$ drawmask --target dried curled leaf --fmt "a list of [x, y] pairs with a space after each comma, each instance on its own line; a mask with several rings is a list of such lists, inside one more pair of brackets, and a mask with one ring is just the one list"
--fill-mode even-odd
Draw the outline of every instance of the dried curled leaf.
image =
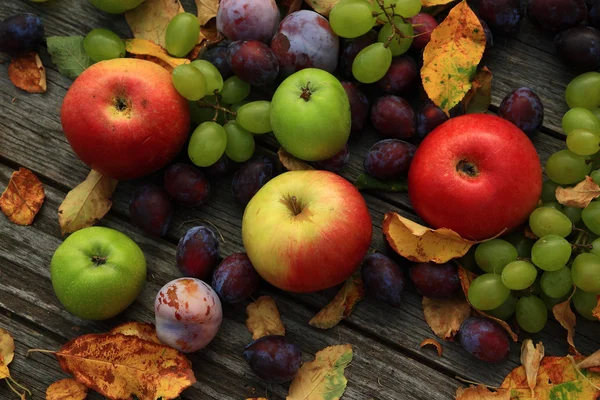
[[190, 59], [180, 58], [176, 58], [169, 56], [165, 49], [158, 45], [148, 40], [135, 38], [137, 39], [131, 39], [125, 40], [126, 51], [131, 54], [135, 58], [142, 59], [157, 63], [166, 69], [170, 72], [179, 65], [190, 63]]
[[58, 209], [58, 218], [61, 229], [61, 234], [64, 235], [93, 225], [106, 215], [112, 206], [111, 198], [118, 183], [117, 180], [105, 177], [92, 169], [85, 180], [69, 192]]
[[583, 208], [587, 207], [592, 201], [600, 196], [600, 186], [593, 181], [591, 177], [586, 176], [586, 178], [575, 186], [566, 188], [558, 187], [556, 190], [556, 199], [562, 205], [570, 207]]
[[347, 380], [344, 374], [344, 370], [352, 360], [353, 355], [352, 346], [348, 344], [340, 345], [330, 346], [316, 353], [314, 361], [304, 363], [291, 383], [286, 400], [339, 400], [343, 394], [346, 388]]
[[511, 394], [510, 390], [502, 389], [495, 391], [491, 391], [486, 387], [482, 385], [475, 386], [470, 386], [469, 388], [459, 387], [456, 392], [455, 397], [456, 400], [511, 400]]
[[328, 305], [324, 307], [321, 311], [310, 320], [309, 324], [318, 328], [327, 329], [334, 327], [343, 319], [347, 318], [352, 312], [356, 304], [363, 299], [365, 294], [362, 279], [360, 273], [356, 273], [349, 277], [340, 290]]
[[531, 339], [527, 339], [522, 343], [520, 360], [524, 368], [528, 384], [531, 390], [531, 396], [534, 397], [535, 391], [535, 387], [537, 383], [537, 377], [539, 370], [541, 361], [544, 357], [545, 351], [543, 344], [540, 342], [534, 346]]
[[444, 299], [434, 299], [423, 296], [422, 304], [425, 320], [435, 334], [443, 340], [453, 340], [461, 325], [471, 314], [471, 308], [465, 299], [460, 297]]
[[278, 157], [280, 161], [287, 170], [291, 171], [310, 170], [314, 170], [314, 168], [307, 163], [295, 157], [286, 151], [282, 148], [280, 148], [277, 153]]
[[179, 0], [145, 0], [142, 4], [132, 10], [125, 12], [125, 17], [132, 31], [135, 38], [144, 39], [151, 41], [163, 47], [166, 47], [165, 36], [167, 27], [172, 18], [184, 10]]
[[567, 330], [567, 341], [569, 345], [569, 349], [571, 353], [579, 355], [580, 353], [576, 348], [574, 342], [576, 319], [575, 315], [571, 308], [571, 300], [576, 290], [573, 291], [567, 300], [554, 306], [552, 310], [555, 318], [560, 324], [563, 328]]
[[37, 53], [33, 52], [26, 55], [13, 58], [8, 68], [8, 74], [11, 81], [15, 86], [30, 93], [43, 93], [47, 91], [46, 72], [41, 60]]
[[0, 198], [0, 208], [10, 221], [19, 225], [31, 225], [36, 215], [40, 210], [45, 198], [45, 194], [43, 185], [35, 175], [29, 170], [25, 168], [21, 168], [13, 173], [7, 187]]
[[421, 3], [423, 7], [430, 7], [434, 6], [443, 5], [450, 3], [455, 0], [421, 0]]
[[281, 320], [279, 312], [275, 302], [270, 296], [260, 296], [257, 300], [246, 307], [246, 311], [248, 315], [246, 322], [247, 328], [252, 334], [253, 340], [269, 335], [285, 335], [285, 328]]
[[439, 342], [434, 339], [430, 338], [428, 338], [423, 340], [420, 344], [420, 348], [423, 348], [424, 346], [431, 345], [435, 347], [437, 351], [438, 356], [441, 357], [443, 352], [443, 350], [442, 346]]
[[48, 387], [46, 391], [46, 400], [85, 400], [87, 396], [88, 388], [84, 385], [71, 378], [67, 378], [55, 382]]
[[409, 260], [417, 262], [427, 262], [444, 263], [454, 258], [461, 257], [467, 253], [470, 248], [475, 242], [464, 239], [457, 233], [449, 229], [443, 228], [435, 230], [423, 226], [403, 217], [396, 213], [390, 212], [385, 215], [383, 226], [383, 231], [391, 247], [398, 253]]
[[600, 295], [597, 296], [598, 305], [594, 308], [592, 312], [595, 317], [600, 320]]
[[308, 5], [315, 11], [320, 14], [327, 17], [332, 9], [340, 0], [305, 0]]
[[477, 72], [472, 82], [472, 86], [465, 96], [462, 102], [467, 113], [483, 113], [487, 112], [491, 102], [492, 78], [492, 72], [485, 66]]
[[577, 364], [578, 367], [583, 369], [600, 367], [600, 350], [597, 351], [583, 360]]
[[128, 322], [117, 326], [111, 329], [109, 333], [113, 334], [117, 334], [119, 333], [125, 335], [135, 336], [141, 339], [156, 343], [161, 345], [161, 343], [157, 336], [155, 325], [148, 323], [132, 322]]
[[195, 0], [197, 8], [198, 14], [198, 20], [201, 26], [205, 25], [212, 18], [216, 17], [219, 5], [219, 0]]
[[464, 0], [453, 8], [443, 22], [433, 30], [430, 41], [423, 52], [423, 66], [421, 70], [421, 76], [424, 88], [429, 98], [448, 115], [450, 109], [460, 102], [472, 86], [471, 82], [485, 50], [486, 39], [484, 31], [479, 19], [469, 6], [466, 0]]

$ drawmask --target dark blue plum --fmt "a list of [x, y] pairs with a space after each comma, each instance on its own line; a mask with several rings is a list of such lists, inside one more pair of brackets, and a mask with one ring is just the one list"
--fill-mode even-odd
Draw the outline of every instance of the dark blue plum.
[[166, 169], [163, 180], [164, 188], [173, 200], [180, 204], [191, 207], [196, 207], [206, 202], [209, 196], [210, 190], [210, 183], [201, 170], [188, 164], [177, 163]]
[[252, 295], [257, 288], [260, 282], [260, 277], [254, 268], [248, 256], [244, 253], [234, 253], [223, 260], [214, 271], [212, 279], [212, 287], [218, 294], [221, 300], [226, 303], [238, 303], [243, 301]]
[[501, 103], [498, 112], [499, 116], [513, 123], [526, 133], [530, 137], [534, 136], [542, 126], [544, 115], [544, 109], [542, 101], [534, 91], [526, 87], [522, 87], [513, 91], [506, 96]]
[[211, 177], [216, 177], [223, 176], [234, 171], [239, 165], [238, 163], [232, 160], [224, 153], [221, 158], [216, 162], [210, 166], [203, 168], [205, 174]]
[[481, 18], [485, 20], [492, 29], [503, 33], [512, 34], [517, 33], [523, 18], [524, 12], [524, 8], [521, 0], [480, 0], [479, 11]]
[[577, 73], [582, 73], [592, 71], [596, 71], [600, 69], [600, 31], [588, 26], [575, 26], [559, 33], [554, 40], [557, 54], [560, 60], [568, 67]]
[[249, 41], [235, 42], [229, 45], [227, 57], [233, 73], [242, 80], [255, 86], [264, 86], [273, 82], [277, 78], [279, 71], [279, 61], [269, 46], [260, 41], [254, 40]]
[[25, 54], [35, 50], [38, 45], [42, 42], [44, 35], [44, 28], [41, 19], [36, 15], [29, 13], [20, 13], [5, 18], [0, 24], [0, 52], [5, 53], [13, 57]]
[[483, 27], [486, 39], [486, 45], [485, 49], [484, 54], [485, 55], [489, 54], [489, 50], [493, 47], [494, 42], [493, 38], [493, 34], [489, 26], [483, 19], [479, 19], [482, 26]]
[[423, 139], [432, 131], [437, 127], [449, 119], [449, 117], [438, 107], [431, 101], [427, 101], [423, 105], [419, 111], [417, 118], [417, 134], [419, 139]]
[[402, 300], [402, 294], [405, 284], [405, 279], [400, 267], [391, 258], [379, 253], [373, 253], [366, 256], [362, 264], [361, 272], [366, 292], [377, 299], [386, 303], [394, 307], [400, 307]]
[[424, 296], [432, 298], [446, 298], [454, 295], [461, 289], [461, 285], [457, 268], [450, 263], [440, 264], [431, 263], [417, 263], [410, 269], [409, 276], [419, 293]]
[[371, 121], [374, 127], [385, 136], [398, 139], [408, 139], [413, 137], [416, 132], [416, 116], [412, 107], [408, 101], [400, 97], [392, 95], [388, 95], [380, 98], [376, 101], [371, 109]]
[[233, 72], [229, 64], [227, 47], [223, 46], [217, 46], [208, 50], [200, 56], [200, 60], [201, 59], [208, 61], [214, 65], [218, 69], [222, 76], [224, 80], [232, 76]]
[[327, 159], [319, 161], [313, 162], [312, 164], [316, 169], [325, 170], [336, 173], [339, 173], [348, 163], [350, 158], [350, 154], [349, 149], [347, 143], [337, 154]]
[[301, 365], [302, 359], [302, 354], [299, 346], [289, 341], [286, 337], [277, 335], [268, 335], [260, 338], [247, 345], [243, 353], [243, 357], [248, 363], [253, 372], [261, 379], [270, 383], [284, 383], [293, 379], [296, 375]]
[[492, 320], [486, 318], [476, 317], [471, 317], [464, 321], [459, 330], [458, 335], [461, 344], [465, 350], [478, 359], [491, 363], [499, 362], [506, 358], [510, 349], [510, 343], [506, 333], [500, 325]]
[[407, 55], [403, 55], [394, 58], [390, 67], [382, 79], [378, 81], [378, 84], [385, 93], [397, 95], [408, 95], [416, 88], [420, 75], [415, 60], [411, 57]]
[[232, 182], [232, 191], [234, 199], [240, 205], [245, 206], [261, 187], [274, 177], [274, 163], [269, 157], [262, 157], [249, 160], [243, 164], [234, 175]]
[[588, 12], [586, 4], [584, 0], [529, 0], [527, 11], [528, 16], [532, 23], [542, 29], [549, 32], [559, 32], [577, 25], [586, 20]]
[[353, 82], [341, 81], [342, 85], [344, 88], [349, 100], [351, 112], [351, 133], [356, 134], [362, 131], [369, 115], [370, 106], [370, 102], [368, 98], [359, 88], [357, 83]]
[[148, 184], [141, 187], [133, 193], [129, 206], [130, 216], [133, 224], [144, 230], [148, 234], [158, 237], [165, 235], [170, 225], [173, 212], [173, 207], [170, 199], [166, 192], [159, 186], [152, 184]]
[[416, 149], [415, 145], [396, 139], [385, 139], [376, 143], [370, 148], [365, 157], [364, 164], [364, 169], [369, 175], [382, 180], [391, 180], [406, 177]]
[[600, 0], [595, 0], [591, 5], [589, 11], [588, 18], [589, 24], [593, 27], [597, 29], [600, 29]]
[[196, 278], [205, 281], [209, 280], [219, 260], [219, 255], [220, 245], [215, 234], [210, 228], [203, 226], [197, 226], [188, 230], [178, 243], [176, 254], [176, 264], [180, 271], [186, 276]]

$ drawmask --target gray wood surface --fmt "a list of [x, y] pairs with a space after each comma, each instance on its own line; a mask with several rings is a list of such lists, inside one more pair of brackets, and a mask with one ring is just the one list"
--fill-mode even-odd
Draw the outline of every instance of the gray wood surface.
[[[45, 184], [47, 200], [32, 227], [19, 227], [0, 216], [0, 325], [13, 333], [17, 342], [17, 355], [11, 367], [14, 377], [34, 390], [34, 398], [44, 398], [45, 387], [65, 376], [52, 356], [37, 354], [26, 359], [23, 354], [30, 348], [58, 348], [68, 340], [85, 333], [106, 331], [118, 323], [131, 320], [153, 321], [152, 303], [157, 290], [166, 282], [179, 276], [174, 260], [175, 245], [184, 232], [195, 224], [210, 222], [218, 227], [225, 240], [221, 245], [222, 257], [243, 249], [240, 234], [242, 209], [231, 200], [230, 177], [212, 180], [211, 201], [196, 209], [179, 207], [167, 236], [158, 240], [149, 238], [129, 222], [128, 205], [130, 194], [141, 182], [121, 182], [115, 194], [113, 209], [100, 224], [118, 229], [132, 237], [145, 251], [150, 272], [147, 285], [139, 299], [123, 315], [101, 323], [83, 321], [67, 313], [54, 296], [49, 279], [49, 259], [62, 240], [56, 214], [66, 192], [83, 180], [90, 170], [74, 155], [62, 133], [59, 116], [60, 104], [72, 80], [59, 74], [43, 50], [40, 56], [47, 68], [48, 92], [42, 95], [31, 95], [16, 89], [6, 75], [7, 62], [0, 66], [0, 191], [4, 189], [13, 170], [21, 166], [31, 169]], [[258, 294], [270, 294], [276, 299], [290, 338], [300, 344], [306, 360], [324, 346], [341, 343], [352, 343], [356, 356], [347, 371], [349, 383], [344, 399], [449, 399], [460, 384], [456, 376], [497, 386], [512, 368], [519, 365], [519, 344], [512, 344], [510, 358], [500, 364], [490, 365], [475, 360], [454, 343], [443, 343], [444, 353], [440, 359], [431, 348], [419, 349], [419, 342], [433, 335], [423, 318], [420, 296], [407, 291], [402, 308], [394, 309], [369, 299], [361, 302], [350, 318], [328, 332], [309, 327], [308, 320], [331, 298], [332, 292], [303, 295], [290, 295], [263, 284]], [[541, 96], [546, 107], [544, 129], [534, 140], [542, 161], [562, 147], [560, 121], [566, 107], [563, 96], [565, 84], [573, 77], [553, 54], [551, 41], [526, 23], [517, 38], [496, 38], [496, 46], [484, 62], [494, 73], [492, 112], [496, 109], [505, 94], [520, 86], [530, 86]], [[243, 305], [225, 308], [226, 320], [217, 338], [208, 348], [191, 356], [198, 383], [183, 394], [184, 399], [237, 399], [253, 395], [268, 395], [269, 400], [284, 398], [288, 385], [266, 385], [255, 378], [241, 357], [241, 352], [251, 337], [244, 325], [245, 313]], [[122, 17], [103, 14], [83, 0], [55, 0], [39, 4], [18, 0], [0, 1], [0, 19], [17, 12], [28, 11], [42, 15], [48, 35], [84, 35], [93, 27], [107, 27], [125, 37], [131, 34]], [[372, 249], [390, 254], [381, 231], [382, 216], [390, 210], [417, 220], [406, 194], [365, 193], [374, 226]], [[363, 171], [362, 162], [367, 149], [381, 137], [371, 130], [351, 139], [351, 162], [342, 175], [351, 181]], [[550, 321], [545, 330], [532, 338], [544, 342], [548, 354], [562, 355], [567, 353], [566, 334], [555, 321]], [[599, 348], [599, 325], [579, 318], [576, 343], [581, 352], [590, 353]], [[273, 157], [278, 144], [268, 135], [261, 142], [259, 152]], [[0, 381], [0, 399], [9, 399], [12, 394]], [[193, 1], [182, 1], [187, 11], [195, 12]]]

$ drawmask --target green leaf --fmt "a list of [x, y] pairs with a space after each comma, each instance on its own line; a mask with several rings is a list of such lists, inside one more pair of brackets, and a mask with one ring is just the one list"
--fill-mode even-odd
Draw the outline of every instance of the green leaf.
[[360, 190], [375, 190], [393, 192], [408, 192], [408, 184], [406, 180], [398, 180], [386, 181], [380, 180], [365, 173], [363, 173], [355, 180], [354, 185], [356, 187]]
[[81, 73], [93, 63], [85, 51], [83, 44], [84, 36], [51, 36], [47, 38], [47, 47], [53, 62], [58, 68], [59, 72], [64, 75], [73, 79], [77, 78]]

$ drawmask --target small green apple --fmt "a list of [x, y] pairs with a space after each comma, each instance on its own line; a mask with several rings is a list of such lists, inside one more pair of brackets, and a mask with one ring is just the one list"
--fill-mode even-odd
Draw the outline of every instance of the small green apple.
[[135, 8], [146, 0], [90, 0], [90, 3], [98, 8], [103, 11], [114, 14], [119, 14], [124, 12]]
[[323, 70], [312, 68], [306, 68], [291, 75], [282, 82], [276, 91], [272, 99], [271, 117], [271, 124], [274, 135], [286, 151], [298, 158], [308, 161], [318, 161], [331, 157], [339, 152], [344, 146], [349, 138], [351, 127], [351, 119], [349, 99], [341, 83], [331, 74]]
[[123, 311], [135, 300], [142, 290], [146, 279], [146, 262], [143, 252], [135, 242], [124, 234], [113, 229], [102, 227], [89, 227], [78, 231], [69, 236], [56, 250], [51, 261], [51, 279], [54, 290], [59, 300], [69, 312], [83, 319], [101, 320], [113, 317]]

